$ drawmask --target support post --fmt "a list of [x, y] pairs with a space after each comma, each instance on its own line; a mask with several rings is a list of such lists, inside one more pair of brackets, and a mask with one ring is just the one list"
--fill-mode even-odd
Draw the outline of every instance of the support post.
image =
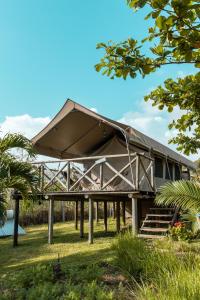
[[80, 238], [83, 238], [84, 236], [84, 201], [85, 200], [81, 199], [80, 204]]
[[99, 203], [97, 200], [96, 205], [96, 211], [95, 209], [96, 216], [95, 214], [96, 223], [100, 222], [99, 221]]
[[94, 227], [93, 220], [94, 222], [93, 217], [93, 202], [92, 198], [89, 198], [89, 227], [88, 240], [89, 244], [93, 244], [93, 235]]
[[50, 198], [49, 201], [49, 209], [48, 224], [48, 243], [51, 244], [53, 243], [53, 231], [54, 215], [54, 202], [53, 198]]
[[62, 222], [65, 222], [65, 202], [63, 201], [61, 201], [61, 212], [62, 218]]
[[125, 227], [126, 224], [126, 204], [124, 200], [122, 203], [122, 211], [123, 223]]
[[114, 201], [113, 203], [113, 217], [115, 220], [116, 216], [116, 206]]
[[18, 245], [18, 232], [19, 216], [19, 200], [17, 197], [15, 200], [15, 204], [14, 219], [14, 228], [13, 243], [13, 247], [19, 246]]
[[116, 230], [118, 234], [120, 231], [120, 201], [117, 201], [116, 204]]
[[107, 234], [107, 228], [108, 230], [107, 225], [107, 201], [104, 201], [104, 221], [105, 231]]
[[74, 215], [75, 223], [75, 230], [78, 230], [78, 201], [75, 201]]
[[138, 231], [138, 213], [137, 202], [137, 198], [134, 198], [133, 196], [131, 197], [132, 201], [132, 231], [133, 235], [137, 235]]

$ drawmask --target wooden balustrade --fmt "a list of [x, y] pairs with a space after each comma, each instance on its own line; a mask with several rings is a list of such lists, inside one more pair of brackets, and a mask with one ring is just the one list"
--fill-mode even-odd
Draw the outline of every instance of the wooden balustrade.
[[[103, 192], [122, 191], [139, 191], [145, 187], [149, 191], [155, 191], [154, 180], [154, 160], [143, 153], [133, 153], [129, 155], [127, 154], [86, 157], [64, 160], [57, 160], [34, 162], [33, 165], [38, 169], [39, 179], [38, 192], [45, 193], [49, 191], [56, 192], [67, 192], [71, 193], [93, 191]], [[117, 185], [116, 181], [121, 182]]]

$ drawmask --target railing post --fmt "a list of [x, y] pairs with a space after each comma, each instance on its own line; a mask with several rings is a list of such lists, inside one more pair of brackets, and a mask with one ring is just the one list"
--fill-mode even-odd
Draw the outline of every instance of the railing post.
[[67, 190], [69, 193], [70, 187], [70, 162], [68, 162], [67, 167]]
[[41, 191], [43, 194], [44, 190], [44, 168], [45, 168], [43, 164], [41, 166]]
[[137, 153], [136, 162], [136, 174], [135, 185], [135, 189], [138, 190], [139, 190], [139, 162], [140, 158], [138, 154]]
[[102, 190], [103, 186], [103, 163], [101, 163], [100, 166], [100, 190]]
[[153, 159], [151, 163], [151, 167], [150, 170], [151, 170], [150, 172], [151, 176], [150, 174], [151, 178], [150, 179], [152, 188], [154, 191], [155, 186], [154, 181], [154, 161]]

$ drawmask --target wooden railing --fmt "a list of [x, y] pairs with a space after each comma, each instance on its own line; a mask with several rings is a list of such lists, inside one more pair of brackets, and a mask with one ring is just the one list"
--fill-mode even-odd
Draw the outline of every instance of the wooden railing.
[[64, 160], [58, 160], [35, 162], [33, 163], [39, 174], [39, 181], [38, 192], [45, 193], [49, 191], [54, 192], [64, 192], [73, 193], [87, 191], [95, 191], [99, 192], [112, 191], [136, 191], [142, 190], [153, 191], [155, 190], [154, 179], [154, 160], [151, 158], [141, 153], [133, 153], [129, 155], [126, 154], [86, 157]]

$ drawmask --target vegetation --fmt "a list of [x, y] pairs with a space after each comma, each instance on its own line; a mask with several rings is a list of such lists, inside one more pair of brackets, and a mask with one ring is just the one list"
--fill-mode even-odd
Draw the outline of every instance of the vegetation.
[[[200, 295], [199, 265], [200, 261], [200, 244], [197, 239], [191, 243], [181, 242], [173, 242], [169, 239], [149, 242], [136, 238], [129, 232], [120, 235], [113, 240], [113, 231], [103, 234], [103, 224], [102, 220], [95, 228], [95, 244], [89, 246], [86, 237], [80, 241], [78, 232], [74, 230], [74, 224], [70, 222], [55, 225], [54, 238], [54, 245], [47, 245], [47, 225], [27, 227], [28, 235], [20, 237], [20, 246], [16, 248], [11, 248], [11, 238], [0, 239], [0, 299], [4, 300], [33, 299], [59, 299], [78, 300], [82, 299], [93, 300], [98, 300], [157, 299], [166, 300], [199, 299]], [[109, 228], [113, 230], [114, 226], [113, 220], [109, 220]], [[85, 227], [87, 232], [87, 223]]]
[[[115, 43], [109, 42], [108, 44], [102, 43], [98, 44], [97, 47], [105, 50], [105, 55], [96, 66], [96, 70], [112, 78], [121, 77], [125, 79], [129, 76], [134, 79], [139, 72], [143, 77], [155, 71], [159, 68], [166, 65], [183, 64], [189, 64], [198, 69], [200, 68], [200, 6], [199, 1], [191, 0], [127, 0], [128, 5], [132, 10], [136, 11], [147, 7], [148, 13], [146, 17], [149, 21], [148, 36], [139, 42], [132, 37], [120, 43]], [[164, 86], [160, 86], [145, 97], [145, 100], [151, 100], [154, 106], [157, 106], [161, 110], [165, 108], [171, 113], [176, 106], [182, 111], [182, 116], [178, 119], [173, 121], [168, 127], [175, 128], [179, 133], [171, 142], [178, 144], [178, 149], [183, 150], [185, 154], [196, 153], [200, 146], [200, 125], [199, 97], [200, 87], [199, 83], [200, 77], [200, 73], [199, 72], [174, 80], [170, 78], [164, 82]], [[192, 132], [191, 136], [187, 134], [188, 130]]]
[[181, 181], [176, 181], [168, 183], [160, 188], [160, 192], [157, 196], [155, 200], [156, 204], [160, 205], [169, 206], [175, 206], [181, 208], [185, 210], [196, 211], [197, 213], [200, 209], [200, 183], [198, 182], [187, 181], [179, 180]]
[[28, 234], [24, 236], [20, 236], [19, 247], [13, 249], [11, 246], [11, 238], [5, 238], [0, 240], [0, 299], [35, 299], [41, 299], [45, 300], [54, 299], [65, 299], [78, 300], [83, 299], [92, 300], [117, 299], [116, 294], [121, 295], [120, 299], [128, 299], [125, 297], [127, 292], [120, 283], [122, 276], [120, 272], [112, 263], [113, 250], [110, 248], [113, 238], [114, 221], [110, 220], [108, 225], [110, 230], [106, 235], [103, 231], [103, 221], [95, 226], [95, 243], [88, 246], [87, 235], [88, 222], [85, 222], [85, 238], [80, 240], [79, 232], [74, 229], [74, 224], [71, 222], [55, 224], [54, 233], [54, 245], [47, 245], [47, 225], [39, 226], [31, 226], [26, 229]]
[[6, 193], [11, 190], [15, 189], [20, 192], [23, 198], [26, 199], [29, 197], [29, 193], [31, 190], [34, 195], [35, 187], [37, 180], [37, 174], [30, 163], [27, 161], [20, 160], [17, 156], [12, 153], [12, 151], [18, 149], [25, 150], [28, 156], [34, 158], [34, 153], [33, 148], [31, 142], [21, 134], [8, 134], [0, 139], [0, 196], [0, 219], [2, 224], [5, 218], [6, 198]]
[[[137, 238], [128, 233], [120, 236], [114, 244], [115, 256], [115, 261], [125, 272], [129, 274], [130, 284], [133, 297], [140, 300], [153, 300], [158, 299], [165, 300], [200, 299], [199, 263], [200, 261], [199, 250], [199, 244], [195, 244], [189, 245], [183, 242], [179, 243], [172, 242], [169, 240], [161, 240], [157, 242], [148, 243], [143, 240]], [[122, 260], [122, 254], [124, 259]]]

